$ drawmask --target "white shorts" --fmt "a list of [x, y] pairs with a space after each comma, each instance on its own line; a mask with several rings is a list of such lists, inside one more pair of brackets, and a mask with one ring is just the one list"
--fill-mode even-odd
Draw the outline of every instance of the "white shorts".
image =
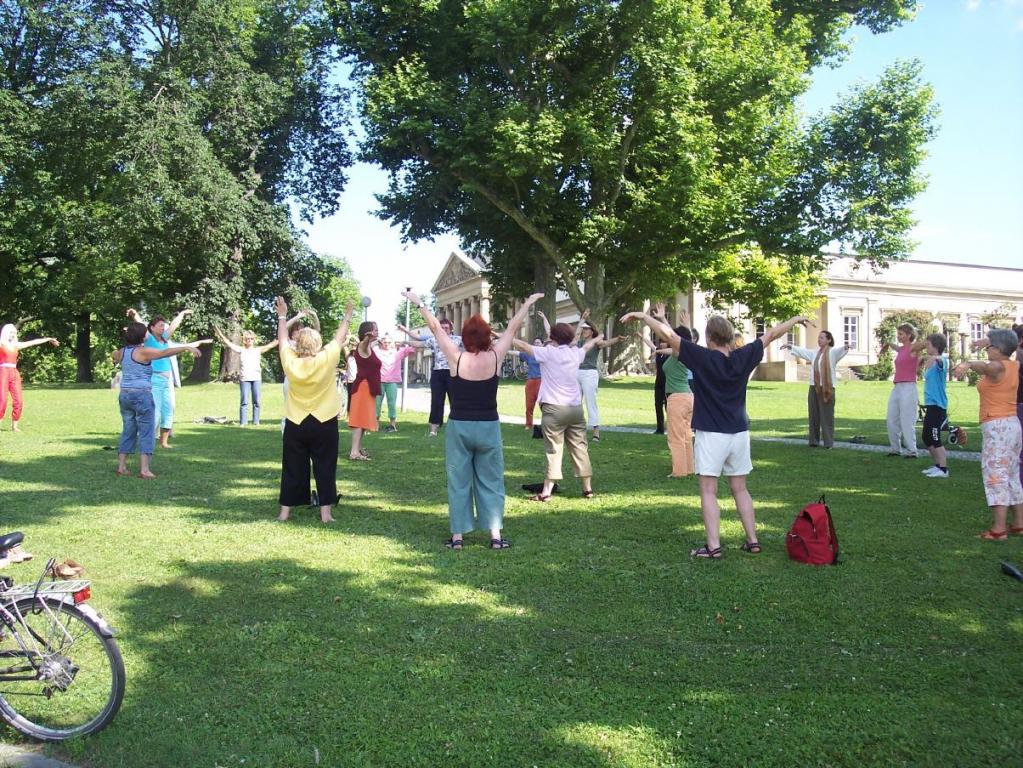
[[724, 476], [747, 476], [752, 470], [750, 447], [750, 435], [748, 431], [732, 434], [696, 430], [695, 435], [695, 474], [718, 477]]

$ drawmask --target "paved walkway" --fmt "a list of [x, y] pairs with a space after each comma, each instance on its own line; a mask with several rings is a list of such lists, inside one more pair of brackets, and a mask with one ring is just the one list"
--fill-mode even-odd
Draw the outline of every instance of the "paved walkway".
[[[406, 391], [405, 406], [407, 410], [428, 413], [430, 409], [430, 392], [429, 387], [409, 387]], [[889, 446], [836, 441], [833, 447], [850, 450], [871, 453], [887, 454]], [[761, 437], [753, 436], [753, 440], [799, 446], [807, 446], [806, 438]], [[947, 456], [951, 459], [979, 462], [980, 458], [979, 452], [947, 450]], [[601, 431], [643, 434], [652, 434], [652, 428], [601, 426]], [[501, 415], [502, 423], [521, 425], [525, 424], [525, 417]], [[925, 449], [917, 452], [919, 457], [925, 457], [929, 454]]]
[[36, 752], [0, 743], [0, 768], [74, 768], [74, 766], [46, 757]]

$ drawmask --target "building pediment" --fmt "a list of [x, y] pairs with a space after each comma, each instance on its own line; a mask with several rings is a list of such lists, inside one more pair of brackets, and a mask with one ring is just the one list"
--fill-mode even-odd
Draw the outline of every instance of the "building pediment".
[[458, 251], [453, 251], [450, 255], [431, 290], [435, 295], [439, 292], [469, 280], [479, 279], [482, 270], [482, 266]]

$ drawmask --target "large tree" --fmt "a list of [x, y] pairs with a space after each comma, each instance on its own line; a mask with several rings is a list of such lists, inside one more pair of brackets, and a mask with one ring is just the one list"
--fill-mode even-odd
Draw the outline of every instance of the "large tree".
[[[80, 380], [91, 380], [92, 331], [100, 327], [105, 343], [115, 335], [128, 304], [168, 313], [188, 304], [195, 312], [190, 330], [207, 336], [217, 321], [235, 330], [278, 291], [317, 298], [316, 280], [327, 276], [328, 293], [337, 270], [308, 253], [291, 221], [291, 204], [305, 218], [335, 212], [349, 163], [347, 95], [332, 73], [338, 56], [333, 29], [318, 0], [167, 0], [153, 4], [120, 0], [13, 0], [0, 4], [0, 256], [0, 268], [14, 279], [0, 286], [0, 315], [37, 316], [54, 332], [75, 336]], [[202, 357], [193, 372], [198, 379], [208, 375], [209, 357]], [[238, 362], [222, 357], [221, 374], [230, 377]], [[272, 287], [264, 278], [272, 272], [283, 280]]]
[[342, 39], [361, 98], [364, 155], [389, 171], [390, 187], [380, 198], [382, 215], [394, 219], [410, 239], [456, 230], [473, 253], [486, 259], [497, 287], [552, 275], [579, 307], [590, 307], [598, 321], [637, 295], [659, 295], [697, 281], [724, 297], [741, 300], [765, 315], [780, 313], [793, 302], [778, 275], [802, 279], [823, 266], [822, 247], [835, 244], [880, 263], [908, 255], [909, 204], [922, 185], [918, 169], [933, 117], [931, 94], [914, 63], [895, 64], [877, 83], [853, 91], [829, 113], [805, 120], [797, 105], [816, 65], [834, 60], [842, 50], [842, 33], [857, 22], [879, 33], [911, 17], [915, 0], [732, 0], [654, 0], [632, 3], [573, 0], [503, 0], [488, 3], [430, 0], [333, 0]]

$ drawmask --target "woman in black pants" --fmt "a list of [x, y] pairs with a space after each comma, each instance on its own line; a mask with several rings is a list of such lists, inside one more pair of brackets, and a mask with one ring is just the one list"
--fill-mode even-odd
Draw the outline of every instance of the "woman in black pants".
[[354, 306], [349, 302], [344, 319], [333, 339], [324, 347], [319, 333], [311, 328], [303, 328], [296, 334], [294, 350], [288, 345], [287, 306], [282, 297], [277, 297], [278, 335], [281, 362], [289, 384], [284, 413], [286, 418], [283, 439], [279, 521], [288, 521], [292, 506], [305, 506], [310, 504], [310, 459], [315, 477], [322, 523], [333, 522], [331, 508], [337, 500], [336, 474], [338, 450], [338, 419], [341, 403], [336, 383], [336, 371], [341, 355], [341, 345], [346, 340]]
[[[450, 382], [450, 371], [448, 359], [433, 335], [421, 336], [414, 334], [402, 325], [397, 327], [412, 340], [414, 346], [425, 347], [431, 349], [433, 360], [430, 383], [431, 389], [431, 408], [429, 418], [429, 437], [436, 437], [439, 429], [443, 423], [445, 399], [448, 395]], [[451, 321], [445, 318], [439, 321], [440, 325], [451, 341], [460, 350], [464, 349], [461, 336], [452, 334], [453, 327]]]

